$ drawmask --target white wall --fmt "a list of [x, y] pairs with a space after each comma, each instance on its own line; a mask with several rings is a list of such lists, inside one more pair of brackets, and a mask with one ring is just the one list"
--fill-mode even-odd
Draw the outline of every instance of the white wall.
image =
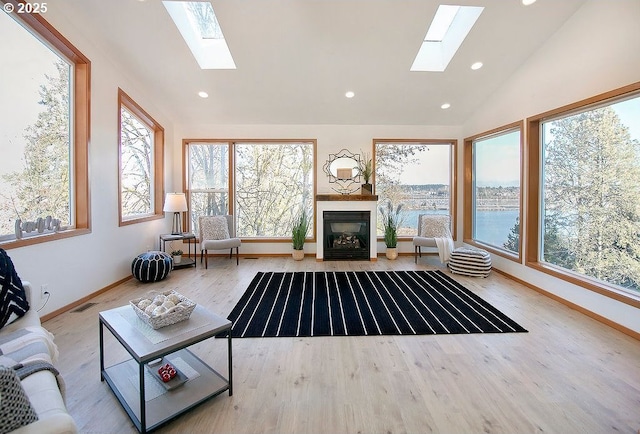
[[[317, 194], [335, 193], [323, 170], [323, 166], [331, 153], [336, 153], [343, 149], [356, 153], [367, 152], [372, 155], [373, 139], [454, 139], [461, 136], [460, 127], [442, 126], [391, 126], [369, 125], [181, 125], [175, 126], [175, 146], [181, 146], [182, 139], [317, 139], [316, 166]], [[290, 242], [268, 243], [255, 243], [245, 242], [240, 250], [244, 254], [291, 254], [291, 246]], [[412, 242], [401, 242], [398, 246], [399, 252], [413, 252]], [[316, 243], [305, 243], [304, 250], [306, 254], [316, 254]], [[181, 173], [181, 161], [175, 159], [173, 168], [176, 173]], [[385, 253], [384, 243], [379, 242], [377, 247], [378, 253]]]
[[[168, 144], [166, 163], [170, 169], [173, 152], [172, 146], [174, 133], [169, 118], [158, 111], [151, 98], [153, 94], [142, 85], [123, 75], [123, 68], [109, 60], [98, 46], [84, 34], [80, 34], [71, 21], [63, 12], [63, 8], [50, 8], [45, 18], [86, 56], [91, 60], [91, 131], [89, 151], [91, 206], [91, 234], [8, 250], [21, 279], [31, 281], [35, 290], [34, 308], [39, 308], [44, 300], [39, 300], [40, 286], [47, 284], [51, 296], [45, 307], [40, 311], [41, 315], [60, 309], [131, 274], [130, 267], [133, 258], [139, 253], [158, 246], [158, 234], [170, 231], [171, 223], [170, 218], [122, 227], [118, 227], [118, 212], [117, 189], [118, 181], [117, 88], [122, 88], [165, 128], [165, 137]], [[164, 187], [169, 190], [170, 183]]]
[[[533, 56], [487, 101], [463, 127], [464, 137], [473, 135], [571, 103], [636, 82], [640, 79], [640, 32], [638, 26], [640, 19], [640, 2], [636, 0], [624, 0], [608, 1], [593, 0], [588, 2]], [[533, 270], [525, 266], [493, 255], [494, 265], [508, 273], [635, 331], [640, 333], [640, 317], [638, 309]], [[462, 164], [462, 153], [458, 161]]]

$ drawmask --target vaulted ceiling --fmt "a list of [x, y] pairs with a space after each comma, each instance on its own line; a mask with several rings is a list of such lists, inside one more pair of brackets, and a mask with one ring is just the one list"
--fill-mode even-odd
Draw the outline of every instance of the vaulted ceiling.
[[[531, 6], [523, 6], [520, 0], [456, 0], [457, 5], [485, 6], [482, 14], [444, 72], [411, 72], [410, 68], [440, 1], [434, 0], [211, 0], [237, 68], [233, 70], [204, 70], [200, 68], [160, 0], [59, 0], [54, 6], [65, 9], [65, 15], [131, 77], [146, 84], [158, 97], [159, 104], [179, 123], [254, 124], [461, 125], [506, 80], [576, 12], [585, 0], [539, 0]], [[477, 71], [471, 70], [470, 65], [478, 60], [485, 65]], [[355, 91], [355, 98], [345, 98], [345, 91]], [[196, 94], [205, 90], [210, 98], [202, 99]], [[452, 104], [448, 110], [440, 109], [443, 103]]]

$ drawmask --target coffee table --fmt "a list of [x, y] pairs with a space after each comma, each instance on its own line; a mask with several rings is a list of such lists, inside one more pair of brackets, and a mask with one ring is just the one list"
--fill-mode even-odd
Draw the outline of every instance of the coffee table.
[[[157, 330], [153, 329], [137, 317], [131, 306], [126, 306], [99, 312], [100, 363], [101, 381], [106, 381], [138, 430], [143, 433], [156, 429], [203, 402], [227, 390], [232, 397], [232, 352], [231, 321], [209, 312], [198, 304], [189, 319]], [[228, 331], [228, 378], [224, 377], [193, 353], [188, 347]], [[171, 363], [183, 372], [183, 377], [189, 377], [184, 384], [168, 390], [160, 381], [154, 378], [151, 370], [145, 366], [160, 358]], [[103, 327], [108, 329], [115, 338], [126, 350], [132, 358], [105, 368]]]

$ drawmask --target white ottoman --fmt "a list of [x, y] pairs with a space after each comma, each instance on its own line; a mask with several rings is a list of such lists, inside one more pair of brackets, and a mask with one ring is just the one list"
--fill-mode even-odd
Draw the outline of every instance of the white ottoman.
[[486, 277], [490, 274], [491, 268], [491, 255], [485, 250], [461, 247], [456, 249], [451, 253], [448, 267], [452, 273], [475, 277]]

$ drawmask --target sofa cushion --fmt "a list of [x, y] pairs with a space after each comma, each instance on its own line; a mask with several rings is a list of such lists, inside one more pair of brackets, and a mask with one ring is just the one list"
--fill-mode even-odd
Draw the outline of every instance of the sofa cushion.
[[14, 430], [22, 426], [27, 425], [38, 420], [37, 415], [30, 402], [24, 390], [18, 377], [13, 369], [5, 366], [0, 366], [0, 434], [3, 434]]
[[25, 291], [21, 281], [15, 269], [11, 259], [3, 249], [0, 250], [0, 328], [11, 323], [24, 315], [29, 309], [29, 305]]

